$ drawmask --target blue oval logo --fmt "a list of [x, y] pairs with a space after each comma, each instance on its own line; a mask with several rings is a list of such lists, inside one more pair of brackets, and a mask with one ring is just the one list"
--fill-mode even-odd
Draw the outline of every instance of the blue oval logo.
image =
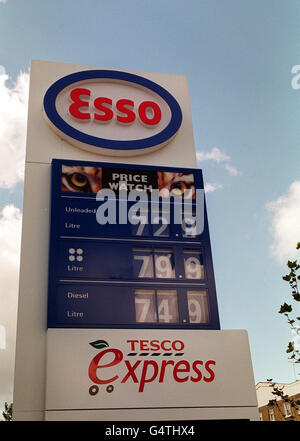
[[[103, 70], [89, 70], [75, 73], [65, 76], [51, 85], [44, 96], [44, 112], [51, 125], [60, 132], [63, 137], [76, 146], [86, 150], [109, 155], [135, 155], [157, 150], [172, 140], [177, 133], [182, 123], [182, 111], [176, 99], [165, 89], [156, 83], [143, 77], [133, 74], [119, 71]], [[109, 83], [116, 83], [125, 87], [132, 86], [151, 96], [157, 96], [163, 107], [167, 110], [168, 116], [161, 130], [156, 122], [160, 119], [160, 106], [153, 101], [143, 101], [138, 108], [133, 110], [140, 116], [141, 127], [145, 121], [147, 128], [139, 129], [138, 135], [130, 139], [113, 139], [105, 135], [107, 131], [107, 124], [100, 124], [107, 121], [113, 112], [109, 106], [113, 101], [109, 98], [98, 97], [93, 101], [97, 113], [93, 117], [99, 121], [93, 122], [93, 128], [87, 133], [86, 126], [82, 122], [73, 124], [72, 115], [66, 118], [66, 109], [61, 110], [58, 103], [61, 96], [68, 94], [69, 104], [71, 103], [70, 92], [73, 86], [77, 89], [73, 92], [79, 102], [73, 103], [74, 110], [73, 117], [78, 115], [79, 119], [91, 121], [93, 116], [89, 111], [89, 97], [84, 97], [89, 91], [88, 86], [93, 83], [98, 83], [104, 87]], [[121, 125], [129, 127], [129, 123], [136, 118], [132, 108], [127, 104], [131, 101], [121, 96], [119, 108], [124, 112], [117, 117], [117, 121], [126, 123]], [[116, 137], [121, 129], [126, 138], [128, 132], [117, 127], [114, 131]], [[146, 113], [147, 107], [152, 106], [152, 116]], [[147, 134], [155, 126], [155, 132], [151, 137]], [[140, 137], [141, 130], [148, 135]], [[83, 124], [84, 131], [80, 128]], [[102, 135], [98, 136], [99, 131]]]

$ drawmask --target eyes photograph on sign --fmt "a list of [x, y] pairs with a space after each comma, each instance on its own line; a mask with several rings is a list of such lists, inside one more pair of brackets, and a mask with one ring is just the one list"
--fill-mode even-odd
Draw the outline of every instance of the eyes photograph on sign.
[[191, 173], [186, 173], [164, 172], [157, 172], [158, 178], [158, 182], [159, 196], [162, 197], [179, 196], [183, 196], [186, 198], [190, 198], [195, 199], [195, 190], [194, 175]]
[[[91, 166], [87, 166], [75, 164], [63, 164], [61, 175], [61, 192], [73, 192], [97, 194], [101, 189], [110, 189], [118, 193], [121, 189], [129, 191], [134, 190], [143, 191], [149, 194], [154, 190], [158, 190], [158, 196], [163, 198], [176, 197], [182, 196], [188, 199], [195, 199], [196, 195], [195, 190], [194, 174], [190, 173], [130, 170], [126, 170], [106, 167]], [[122, 186], [118, 185], [122, 182]]]
[[102, 168], [100, 167], [73, 165], [62, 165], [61, 184], [61, 191], [66, 192], [70, 192], [91, 193], [96, 194], [102, 187]]

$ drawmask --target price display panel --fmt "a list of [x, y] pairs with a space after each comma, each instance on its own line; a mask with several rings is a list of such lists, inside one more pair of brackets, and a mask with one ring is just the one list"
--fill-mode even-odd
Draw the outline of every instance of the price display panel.
[[89, 162], [53, 159], [52, 164], [51, 219], [48, 298], [48, 327], [67, 328], [148, 328], [181, 329], [220, 329], [211, 250], [201, 170]]

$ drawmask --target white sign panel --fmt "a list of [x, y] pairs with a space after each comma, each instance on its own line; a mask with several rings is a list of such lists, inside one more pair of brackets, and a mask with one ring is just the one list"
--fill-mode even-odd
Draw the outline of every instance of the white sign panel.
[[242, 406], [256, 407], [257, 403], [247, 335], [247, 331], [197, 331], [189, 330], [176, 332], [167, 330], [137, 330], [77, 329], [48, 329], [47, 364], [46, 410], [137, 408], [198, 407], [213, 407]]
[[54, 158], [85, 160], [100, 160], [104, 154], [104, 161], [126, 163], [129, 155], [131, 163], [142, 164], [193, 167], [197, 165], [187, 80], [185, 76], [134, 71], [122, 71], [100, 67], [76, 65], [65, 63], [57, 63], [33, 60], [31, 64], [30, 75], [30, 89], [26, 157], [27, 162], [48, 163]]
[[182, 124], [182, 110], [176, 99], [165, 88], [143, 76], [120, 71], [99, 69], [97, 70], [84, 70], [62, 77], [49, 87], [44, 97], [44, 114], [50, 125], [61, 136], [72, 144], [89, 151], [106, 155], [129, 156], [144, 154], [158, 149], [167, 144], [176, 135]]

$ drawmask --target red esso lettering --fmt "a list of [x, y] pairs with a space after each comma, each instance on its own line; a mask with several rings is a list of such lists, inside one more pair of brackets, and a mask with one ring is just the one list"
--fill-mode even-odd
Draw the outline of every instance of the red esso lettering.
[[116, 118], [118, 122], [124, 124], [131, 124], [136, 118], [136, 116], [133, 110], [134, 106], [134, 101], [127, 99], [121, 99], [116, 102], [116, 106], [117, 110], [122, 114], [118, 114]]
[[[143, 101], [139, 106], [138, 111], [139, 117], [141, 122], [149, 126], [149, 125], [152, 126], [156, 125], [160, 122], [161, 118], [161, 110], [159, 106], [154, 102], [150, 101]], [[150, 109], [151, 117], [147, 116], [147, 110]]]
[[82, 97], [90, 97], [90, 90], [82, 88], [78, 88], [73, 90], [70, 92], [70, 97], [73, 102], [69, 107], [69, 111], [72, 116], [77, 119], [83, 120], [90, 120], [90, 114], [86, 112], [82, 112], [81, 109], [84, 108], [89, 107], [89, 103], [88, 102], [83, 100]]
[[[91, 121], [90, 104], [91, 90], [84, 88], [75, 88], [70, 93], [70, 98], [72, 103], [69, 107], [69, 112], [71, 116], [80, 121]], [[161, 110], [158, 104], [152, 101], [144, 101], [139, 104], [138, 111], [138, 120], [144, 125], [148, 127], [154, 127], [160, 122], [162, 117]], [[113, 102], [110, 98], [104, 97], [97, 97], [93, 103], [94, 108], [93, 119], [95, 122], [104, 123], [108, 123], [114, 118]], [[133, 100], [127, 99], [120, 99], [115, 102], [115, 107], [118, 113], [116, 115], [116, 119], [118, 123], [126, 125], [132, 124], [136, 119], [136, 114], [134, 108], [135, 104]]]
[[98, 114], [100, 113], [95, 113], [94, 116], [94, 120], [97, 122], [101, 122], [105, 123], [110, 121], [113, 117], [113, 112], [111, 109], [112, 104], [112, 100], [108, 98], [103, 97], [99, 97], [94, 100], [94, 107], [102, 113]]

